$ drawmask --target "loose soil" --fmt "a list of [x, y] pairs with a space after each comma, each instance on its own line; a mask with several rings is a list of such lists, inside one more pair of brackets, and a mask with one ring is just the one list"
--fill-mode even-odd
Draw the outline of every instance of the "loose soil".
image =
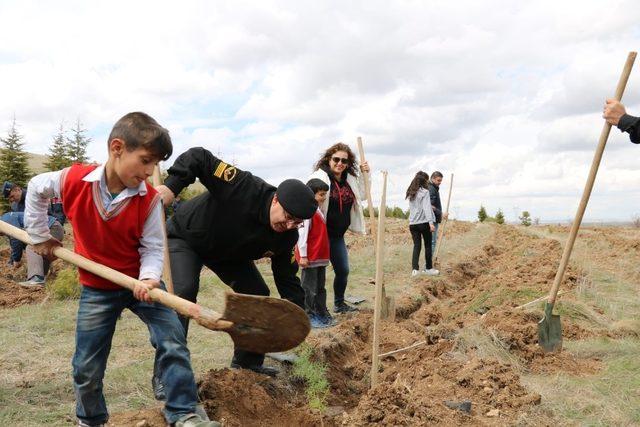
[[[421, 346], [382, 359], [378, 386], [370, 387], [372, 312], [368, 310], [342, 317], [336, 327], [311, 334], [306, 341], [314, 350], [314, 359], [326, 365], [330, 389], [326, 409], [321, 413], [309, 409], [304, 393], [304, 385], [290, 375], [290, 368], [283, 366], [283, 373], [275, 380], [252, 372], [223, 369], [207, 372], [199, 381], [200, 397], [210, 417], [230, 426], [313, 425], [478, 425], [553, 424], [553, 415], [539, 412], [540, 395], [530, 392], [521, 384], [520, 375], [526, 372], [554, 373], [563, 372], [575, 375], [589, 375], [599, 371], [601, 363], [597, 358], [581, 359], [569, 353], [544, 354], [537, 345], [537, 325], [541, 312], [538, 306], [529, 311], [515, 308], [548, 292], [561, 254], [561, 246], [556, 240], [536, 237], [509, 226], [491, 226], [493, 235], [479, 249], [443, 266], [445, 274], [437, 278], [419, 277], [413, 280], [408, 278], [405, 293], [396, 297], [396, 320], [382, 322], [380, 353], [387, 352], [424, 341]], [[606, 327], [563, 316], [564, 339], [579, 339], [610, 334]], [[112, 426], [135, 425], [144, 420], [149, 427], [164, 425], [158, 408], [152, 408], [142, 412], [117, 414], [112, 419]], [[389, 226], [388, 244], [409, 244], [410, 240], [406, 224], [394, 223]], [[575, 289], [584, 273], [571, 267], [562, 282], [562, 290]], [[461, 236], [473, 230], [476, 225], [451, 221], [447, 227], [448, 236]], [[349, 238], [351, 251], [370, 244], [366, 238]], [[449, 407], [467, 401], [472, 404], [469, 413]], [[571, 294], [566, 294], [565, 300], [571, 303]]]

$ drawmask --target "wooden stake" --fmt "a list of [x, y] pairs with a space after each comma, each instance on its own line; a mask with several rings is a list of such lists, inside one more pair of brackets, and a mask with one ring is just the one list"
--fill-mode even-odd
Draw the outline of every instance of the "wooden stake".
[[[366, 197], [367, 198], [369, 215], [371, 234], [372, 236], [375, 235], [375, 216], [371, 194], [370, 175], [368, 172], [361, 172], [364, 180]], [[357, 137], [357, 141], [360, 159], [361, 164], [366, 161], [365, 156], [363, 145], [361, 137]]]
[[437, 242], [435, 253], [433, 256], [433, 263], [435, 264], [436, 260], [437, 260], [440, 248], [444, 239], [444, 235], [447, 222], [452, 191], [452, 187], [454, 175], [452, 172], [450, 180], [450, 184], [447, 202], [446, 209], [447, 218], [445, 219], [439, 232], [440, 236]]
[[376, 275], [375, 279], [376, 289], [374, 305], [373, 345], [372, 354], [371, 387], [374, 387], [378, 381], [379, 359], [379, 344], [380, 324], [383, 295], [383, 251], [385, 228], [386, 202], [387, 172], [383, 170], [383, 188], [378, 220], [376, 251]]
[[379, 355], [379, 358], [383, 358], [388, 356], [407, 351], [425, 344], [428, 342], [424, 341], [420, 341], [409, 346], [392, 351], [385, 353]]
[[[164, 204], [163, 204], [161, 216], [162, 222], [163, 235], [164, 243], [164, 251], [163, 278], [167, 291], [173, 295], [174, 291], [171, 270], [169, 252], [167, 235], [166, 230], [166, 220], [165, 215]], [[153, 172], [152, 179], [153, 186], [156, 187], [162, 185], [162, 181], [159, 167], [160, 166], [156, 165]]]

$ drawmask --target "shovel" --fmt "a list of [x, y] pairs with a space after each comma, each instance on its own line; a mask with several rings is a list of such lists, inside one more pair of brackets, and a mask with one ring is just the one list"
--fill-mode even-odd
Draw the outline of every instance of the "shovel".
[[[163, 205], [161, 216], [163, 232], [164, 246], [164, 254], [163, 275], [162, 277], [168, 292], [172, 294], [174, 293], [173, 282], [171, 273], [169, 249], [166, 228], [166, 220], [165, 216], [164, 203]], [[155, 187], [162, 185], [162, 180], [160, 170], [158, 165], [156, 165], [153, 172], [152, 177], [152, 185]]]
[[[304, 341], [310, 330], [310, 322], [304, 311], [296, 305], [288, 301], [269, 297], [230, 293], [226, 294], [224, 313], [220, 314], [211, 310], [155, 287], [148, 292], [152, 300], [173, 309], [180, 314], [195, 320], [199, 324], [209, 329], [229, 333], [237, 348], [258, 353], [281, 352], [294, 348]], [[136, 284], [146, 284], [115, 270], [97, 263], [63, 247], [54, 248], [54, 255], [78, 267], [97, 275], [132, 291]], [[27, 232], [0, 220], [0, 232], [28, 244], [33, 244]]]
[[[590, 171], [575, 218], [572, 225], [555, 278], [546, 303], [544, 316], [538, 325], [539, 344], [545, 352], [561, 351], [562, 346], [562, 330], [560, 316], [552, 314], [559, 287], [567, 267], [575, 240], [591, 193], [602, 156], [612, 126], [605, 122], [593, 160]], [[619, 80], [614, 99], [621, 101], [637, 52], [630, 52]]]

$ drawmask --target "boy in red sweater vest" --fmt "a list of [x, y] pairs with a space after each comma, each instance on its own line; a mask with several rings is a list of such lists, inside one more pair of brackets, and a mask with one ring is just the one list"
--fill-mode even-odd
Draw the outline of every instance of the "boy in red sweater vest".
[[73, 227], [76, 252], [87, 258], [141, 280], [147, 286], [137, 285], [133, 292], [81, 269], [79, 273], [82, 288], [76, 324], [76, 348], [72, 364], [78, 426], [105, 426], [109, 418], [103, 392], [103, 378], [117, 320], [125, 307], [135, 313], [148, 327], [152, 344], [156, 350], [155, 363], [163, 374], [161, 379], [166, 391], [166, 402], [163, 412], [168, 423], [173, 426], [211, 427], [220, 425], [196, 415], [197, 391], [183, 329], [175, 312], [151, 301], [147, 290], [162, 285], [160, 281], [163, 263], [163, 236], [160, 195], [146, 181], [159, 161], [167, 159], [173, 151], [169, 132], [145, 113], [136, 112], [125, 115], [114, 125], [108, 140], [109, 159], [104, 166], [76, 164], [61, 171], [45, 173], [34, 177], [29, 184], [25, 212], [25, 228], [35, 243], [34, 249], [39, 255], [52, 257], [52, 250], [61, 243], [50, 236], [47, 224], [47, 205], [50, 198], [61, 197], [65, 212]]
[[[299, 237], [295, 250], [296, 259], [302, 270], [301, 275], [301, 285], [305, 293], [305, 308], [313, 328], [325, 328], [333, 325], [334, 321], [326, 307], [326, 291], [325, 287], [326, 267], [329, 263], [329, 244], [326, 221], [319, 207], [313, 217], [303, 222], [303, 226], [298, 230]], [[329, 186], [320, 179], [312, 179], [306, 184], [314, 193], [315, 198], [319, 206], [325, 202]]]

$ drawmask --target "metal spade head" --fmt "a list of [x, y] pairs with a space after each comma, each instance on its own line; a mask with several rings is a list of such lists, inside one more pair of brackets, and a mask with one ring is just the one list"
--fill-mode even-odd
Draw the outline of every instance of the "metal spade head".
[[280, 352], [292, 349], [304, 341], [310, 330], [310, 321], [303, 309], [286, 300], [275, 298], [232, 293], [227, 293], [225, 309], [220, 320], [226, 320], [234, 324], [224, 331], [230, 334], [237, 348], [258, 353]]
[[554, 352], [562, 350], [562, 330], [560, 316], [552, 314], [554, 304], [545, 303], [545, 315], [540, 321], [538, 325], [539, 344], [545, 352]]

